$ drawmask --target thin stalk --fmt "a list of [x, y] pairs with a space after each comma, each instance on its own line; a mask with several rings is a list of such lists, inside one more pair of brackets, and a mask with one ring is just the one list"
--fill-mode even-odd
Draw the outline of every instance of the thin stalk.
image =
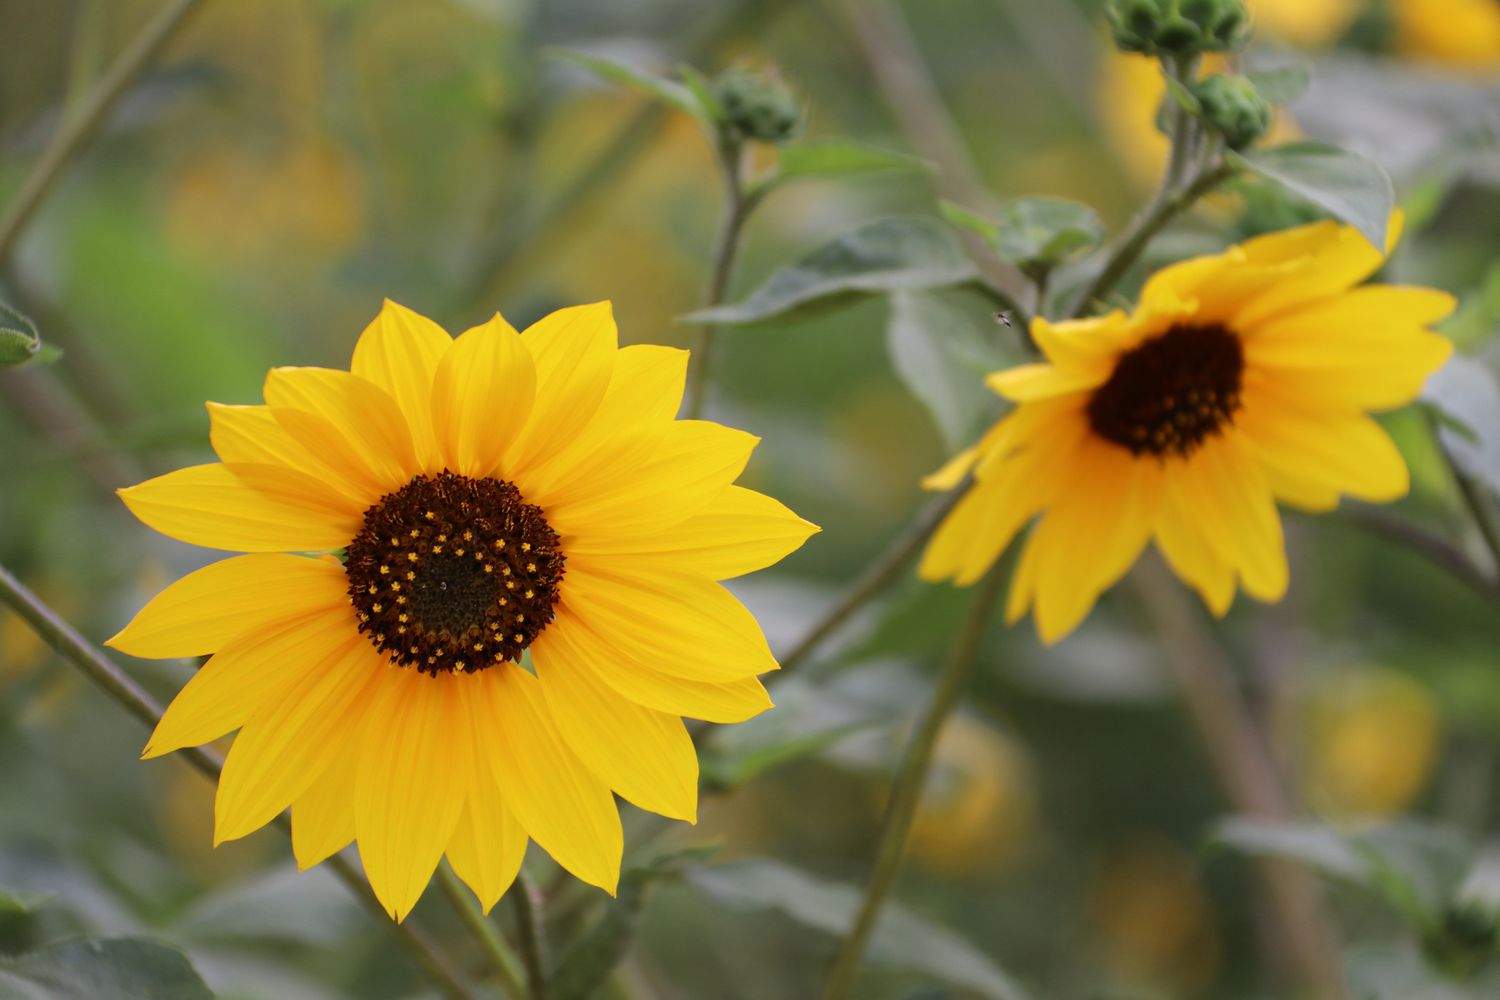
[[[6, 569], [0, 565], [0, 602], [12, 608], [47, 645], [86, 675], [128, 713], [152, 729], [162, 717], [163, 707]], [[337, 855], [326, 862], [332, 871], [379, 920], [387, 926], [439, 990], [451, 1000], [476, 1000], [475, 995], [462, 981], [434, 945], [413, 926], [393, 922], [364, 879], [349, 861]], [[187, 748], [177, 753], [210, 779], [218, 780], [223, 760], [203, 748]], [[273, 822], [285, 832], [290, 832], [290, 823], [284, 813]]]
[[440, 890], [462, 922], [487, 956], [492, 970], [505, 995], [519, 998], [526, 995], [521, 964], [517, 957], [479, 907], [478, 902], [470, 895], [445, 861], [437, 868], [436, 879]]
[[549, 993], [543, 895], [540, 889], [529, 876], [521, 871], [512, 890], [512, 896], [518, 935], [530, 990], [529, 1000], [548, 1000]]
[[1490, 554], [1496, 570], [1500, 570], [1500, 526], [1477, 484], [1453, 462], [1451, 455], [1444, 448], [1444, 453], [1451, 468], [1461, 496]]
[[1475, 563], [1463, 549], [1437, 534], [1415, 523], [1376, 508], [1358, 506], [1349, 508], [1343, 515], [1346, 520], [1373, 534], [1411, 550], [1480, 594], [1492, 600], [1500, 599], [1500, 579]]
[[[718, 148], [724, 189], [724, 210], [713, 250], [711, 271], [702, 301], [702, 308], [711, 308], [722, 303], [727, 292], [746, 220], [758, 199], [746, 193], [742, 147], [738, 141], [723, 140]], [[685, 419], [698, 419], [703, 414], [714, 341], [717, 331], [716, 324], [706, 323], [698, 330], [690, 357], [686, 388]]]
[[906, 748], [895, 778], [879, 837], [875, 856], [856, 918], [829, 968], [822, 993], [823, 1000], [846, 1000], [850, 995], [859, 964], [901, 866], [907, 839], [928, 773], [939, 734], [967, 685], [970, 669], [987, 630], [1006, 576], [998, 566], [992, 568], [977, 589], [927, 708]]
[[201, 0], [174, 0], [163, 6], [112, 64], [74, 113], [64, 116], [17, 194], [0, 217], [0, 262], [7, 258], [19, 236], [73, 157], [95, 133], [138, 76], [161, 52], [194, 11], [201, 5]]
[[965, 492], [961, 488], [931, 499], [917, 514], [909, 526], [890, 543], [869, 565], [842, 597], [825, 612], [779, 660], [781, 668], [776, 677], [783, 677], [803, 663], [822, 642], [846, 623], [857, 611], [891, 584], [935, 532], [945, 516], [954, 508]]

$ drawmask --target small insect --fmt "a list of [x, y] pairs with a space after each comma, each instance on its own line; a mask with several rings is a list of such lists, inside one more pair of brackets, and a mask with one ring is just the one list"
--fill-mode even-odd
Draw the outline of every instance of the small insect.
[[1006, 327], [1012, 327], [1012, 315], [1010, 311], [1006, 310], [997, 311], [994, 315], [995, 320]]

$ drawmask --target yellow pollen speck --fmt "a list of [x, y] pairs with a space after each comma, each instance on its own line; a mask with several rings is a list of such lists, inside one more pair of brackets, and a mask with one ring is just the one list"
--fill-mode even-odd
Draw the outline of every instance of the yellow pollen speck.
[[525, 592], [525, 597], [528, 599], [534, 598], [535, 594], [534, 590], [528, 588]]
[[505, 585], [507, 589], [512, 590], [516, 589], [517, 585], [514, 581], [507, 580]]
[[502, 575], [509, 577], [508, 576], [512, 575], [512, 569], [508, 566], [502, 566]]
[[472, 647], [473, 651], [478, 652], [482, 652], [484, 647], [482, 643], [475, 643]]
[[492, 573], [494, 568], [492, 563], [486, 563], [483, 568], [485, 573], [490, 574]]
[[372, 612], [379, 613], [383, 611], [383, 605], [379, 603], [375, 603], [371, 605]]
[[407, 581], [414, 581], [416, 577], [415, 571], [409, 571], [405, 574]]
[[432, 545], [430, 551], [434, 554], [439, 554], [443, 552], [443, 546], [439, 544]]
[[519, 624], [524, 623], [525, 619], [525, 614], [518, 614], [516, 618], [516, 623]]
[[401, 623], [405, 623], [409, 621], [409, 615], [405, 613], [398, 614], [398, 619]]
[[454, 554], [457, 556], [463, 556], [466, 550], [461, 547], [454, 549]]
[[448, 535], [445, 533], [440, 533], [436, 536], [437, 542], [446, 542], [448, 539]]
[[515, 633], [512, 638], [516, 643], [520, 643], [524, 641], [524, 636], [520, 633]]
[[409, 537], [414, 538], [418, 537], [420, 533], [420, 529], [414, 529], [409, 530]]
[[409, 552], [407, 555], [408, 560], [414, 563], [419, 560], [419, 555], [415, 552]]
[[537, 568], [537, 564], [534, 562], [529, 562], [526, 566], [527, 572], [532, 573], [536, 572]]
[[384, 564], [379, 567], [379, 573], [382, 575], [387, 575], [390, 573], [390, 569], [389, 565], [384, 565]]
[[389, 541], [390, 546], [400, 546], [400, 541], [398, 537], [392, 536]]
[[455, 662], [454, 667], [455, 670], [460, 671], [464, 670], [466, 666], [465, 661], [460, 660]]
[[508, 605], [508, 599], [504, 597], [499, 597], [498, 603], [501, 607]]
[[523, 552], [530, 552], [532, 548], [531, 544], [528, 542], [523, 542], [521, 547]]
[[467, 529], [463, 532], [463, 536], [464, 541], [468, 542], [473, 540], [473, 535], [472, 531]]

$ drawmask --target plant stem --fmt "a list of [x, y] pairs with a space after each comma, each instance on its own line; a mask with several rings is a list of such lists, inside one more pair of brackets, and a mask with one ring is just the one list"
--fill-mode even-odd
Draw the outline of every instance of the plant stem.
[[1345, 519], [1371, 533], [1409, 549], [1450, 574], [1456, 579], [1491, 600], [1500, 599], [1500, 580], [1494, 575], [1486, 572], [1462, 549], [1448, 540], [1421, 526], [1373, 507], [1355, 506], [1344, 512]]
[[1465, 506], [1469, 512], [1490, 554], [1495, 569], [1500, 571], [1500, 528], [1477, 483], [1456, 465], [1445, 447], [1443, 450]]
[[61, 118], [57, 128], [16, 195], [0, 218], [0, 262], [8, 256], [19, 236], [74, 155], [95, 133], [143, 69], [155, 59], [200, 4], [202, 0], [173, 0], [163, 6], [112, 64], [74, 113]]
[[[724, 190], [724, 209], [712, 256], [712, 267], [702, 303], [702, 308], [711, 308], [723, 302], [737, 255], [745, 222], [757, 199], [746, 194], [742, 150], [739, 141], [721, 140], [718, 151]], [[717, 329], [716, 324], [706, 323], [698, 331], [689, 360], [684, 417], [691, 420], [701, 417], [704, 409], [713, 345]]]
[[492, 970], [506, 995], [518, 998], [526, 995], [521, 965], [515, 954], [480, 909], [476, 900], [470, 895], [445, 861], [437, 868], [436, 879], [440, 890], [488, 958]]
[[548, 1000], [549, 990], [543, 908], [543, 897], [540, 889], [529, 876], [521, 871], [512, 890], [513, 904], [530, 993], [530, 1000]]
[[874, 559], [842, 597], [821, 616], [779, 660], [781, 669], [775, 676], [783, 677], [803, 663], [823, 640], [840, 628], [861, 607], [880, 593], [892, 582], [938, 528], [944, 518], [962, 498], [965, 491], [961, 488], [933, 498], [917, 514], [909, 525]]
[[[0, 602], [12, 608], [49, 647], [84, 673], [132, 716], [153, 729], [164, 711], [156, 701], [6, 569], [0, 565]], [[477, 1000], [432, 943], [413, 926], [393, 922], [360, 873], [346, 859], [336, 855], [326, 862], [336, 876], [388, 927], [440, 991], [451, 1000]], [[216, 755], [199, 747], [178, 751], [187, 762], [212, 779], [218, 779], [223, 763]], [[273, 822], [284, 831], [290, 832], [290, 822], [284, 813]]]
[[944, 725], [966, 687], [970, 669], [984, 637], [1006, 576], [1000, 567], [992, 567], [975, 592], [972, 603], [940, 675], [936, 689], [907, 746], [896, 775], [878, 839], [875, 857], [855, 921], [829, 968], [822, 993], [823, 1000], [845, 1000], [849, 997], [862, 955], [875, 928], [882, 907], [894, 883], [904, 855], [907, 837], [923, 790], [937, 740]]

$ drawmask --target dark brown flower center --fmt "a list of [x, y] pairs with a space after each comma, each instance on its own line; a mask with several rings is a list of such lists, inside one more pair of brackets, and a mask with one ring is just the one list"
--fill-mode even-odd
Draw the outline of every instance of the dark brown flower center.
[[1244, 362], [1240, 338], [1219, 325], [1175, 326], [1119, 357], [1111, 377], [1095, 391], [1086, 409], [1090, 425], [1096, 434], [1137, 454], [1186, 456], [1229, 423], [1240, 406], [1240, 393]]
[[433, 674], [456, 671], [473, 672], [505, 660], [516, 660], [553, 618], [565, 561], [557, 536], [538, 507], [525, 502], [516, 486], [503, 480], [470, 478], [446, 471], [434, 476], [421, 475], [366, 510], [362, 528], [348, 547], [345, 568], [360, 631], [397, 664]]

